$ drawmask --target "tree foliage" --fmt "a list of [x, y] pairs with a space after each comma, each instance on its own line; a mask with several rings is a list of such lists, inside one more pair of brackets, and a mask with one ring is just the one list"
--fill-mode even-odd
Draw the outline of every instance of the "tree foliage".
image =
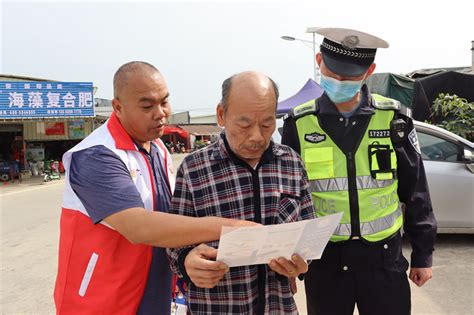
[[431, 122], [443, 128], [469, 140], [474, 142], [474, 102], [469, 103], [466, 99], [453, 95], [440, 93], [433, 103], [431, 118]]

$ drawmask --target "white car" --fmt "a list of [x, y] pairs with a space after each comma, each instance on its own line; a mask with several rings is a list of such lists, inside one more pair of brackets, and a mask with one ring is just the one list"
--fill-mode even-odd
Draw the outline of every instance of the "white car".
[[438, 233], [474, 233], [474, 143], [469, 141], [442, 128], [421, 122], [415, 121], [415, 127], [417, 132], [429, 187], [434, 212], [438, 222]]
[[[433, 208], [438, 224], [438, 233], [474, 233], [474, 143], [439, 127], [417, 121], [414, 121], [417, 132], [431, 197]], [[274, 142], [280, 143], [283, 121], [280, 117], [277, 121], [277, 127], [273, 137]]]

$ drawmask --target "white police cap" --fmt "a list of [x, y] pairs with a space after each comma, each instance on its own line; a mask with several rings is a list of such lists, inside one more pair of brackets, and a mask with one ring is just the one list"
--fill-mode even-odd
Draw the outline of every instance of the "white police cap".
[[307, 32], [314, 32], [325, 37], [320, 47], [325, 65], [334, 73], [346, 76], [358, 76], [364, 73], [374, 61], [377, 48], [388, 48], [389, 44], [385, 40], [370, 34], [355, 30], [342, 28], [321, 28], [308, 28]]

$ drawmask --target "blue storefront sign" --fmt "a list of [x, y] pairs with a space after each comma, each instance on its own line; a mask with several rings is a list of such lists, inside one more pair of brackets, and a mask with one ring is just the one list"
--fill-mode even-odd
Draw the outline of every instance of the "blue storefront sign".
[[93, 84], [89, 82], [30, 82], [0, 81], [0, 119], [41, 118], [74, 117], [95, 117], [93, 95]]

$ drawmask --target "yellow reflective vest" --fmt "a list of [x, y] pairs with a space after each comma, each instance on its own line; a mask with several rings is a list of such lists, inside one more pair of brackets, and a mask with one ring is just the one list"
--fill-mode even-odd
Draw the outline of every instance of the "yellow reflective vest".
[[[396, 177], [397, 159], [390, 135], [390, 126], [395, 113], [394, 107], [389, 104], [397, 102], [374, 94], [374, 100], [379, 104], [371, 118], [362, 140], [355, 152], [342, 152], [325, 131], [321, 128], [316, 115], [310, 114], [303, 115], [295, 120], [301, 151], [310, 182], [315, 211], [318, 217], [343, 211], [343, 215], [339, 225], [331, 238], [333, 242], [348, 240], [352, 237], [359, 237], [371, 242], [382, 241], [395, 233], [403, 226], [403, 216], [397, 192], [398, 182]], [[351, 217], [359, 222], [351, 222], [350, 198], [356, 198], [359, 210], [358, 215]], [[314, 106], [314, 101], [295, 107], [293, 113], [307, 111], [308, 107]]]

